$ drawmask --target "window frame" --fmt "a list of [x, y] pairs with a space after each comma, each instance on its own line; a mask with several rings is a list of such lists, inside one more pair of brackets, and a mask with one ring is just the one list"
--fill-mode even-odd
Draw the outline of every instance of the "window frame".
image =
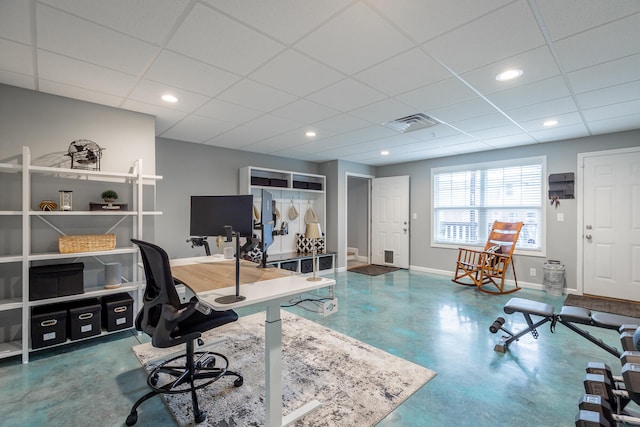
[[[530, 157], [465, 164], [447, 166], [431, 168], [431, 199], [430, 246], [435, 248], [456, 249], [460, 248], [461, 246], [471, 248], [483, 248], [487, 240], [474, 244], [448, 243], [436, 241], [436, 233], [437, 211], [435, 206], [436, 188], [436, 175], [443, 173], [451, 173], [481, 170], [485, 171], [489, 169], [540, 164], [541, 166], [541, 176], [540, 223], [540, 249], [529, 249], [516, 247], [514, 253], [522, 255], [546, 257], [546, 237], [547, 219], [546, 217], [548, 185], [547, 180], [547, 155]], [[499, 207], [480, 207], [486, 210], [500, 208]]]

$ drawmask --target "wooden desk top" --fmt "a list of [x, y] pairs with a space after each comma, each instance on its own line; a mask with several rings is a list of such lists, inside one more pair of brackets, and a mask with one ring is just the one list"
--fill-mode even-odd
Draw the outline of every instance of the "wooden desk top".
[[[196, 293], [235, 286], [235, 260], [229, 260], [227, 261], [222, 261], [192, 264], [177, 266], [172, 266], [172, 275]], [[240, 285], [295, 275], [295, 273], [289, 271], [276, 268], [258, 268], [258, 264], [245, 260], [241, 260], [240, 265]]]

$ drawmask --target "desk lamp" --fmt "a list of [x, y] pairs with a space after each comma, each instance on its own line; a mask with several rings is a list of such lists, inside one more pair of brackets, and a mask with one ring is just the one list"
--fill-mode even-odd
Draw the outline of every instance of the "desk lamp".
[[313, 244], [312, 247], [313, 276], [306, 279], [309, 281], [319, 281], [322, 279], [316, 276], [316, 249], [317, 239], [321, 237], [321, 232], [319, 223], [316, 222], [306, 223], [305, 238], [312, 239]]

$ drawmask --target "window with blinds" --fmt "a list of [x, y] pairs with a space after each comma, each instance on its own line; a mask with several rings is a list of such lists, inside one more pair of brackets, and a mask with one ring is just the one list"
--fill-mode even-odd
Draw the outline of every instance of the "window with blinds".
[[543, 226], [545, 157], [529, 158], [454, 167], [436, 168], [432, 169], [433, 225], [432, 244], [455, 245], [484, 246], [493, 221], [515, 222], [520, 221], [524, 223], [516, 248], [520, 250], [543, 252]]

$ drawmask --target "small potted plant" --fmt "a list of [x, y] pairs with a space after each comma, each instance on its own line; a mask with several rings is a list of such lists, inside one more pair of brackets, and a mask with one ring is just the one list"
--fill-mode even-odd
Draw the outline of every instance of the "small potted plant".
[[101, 196], [104, 201], [108, 203], [112, 203], [116, 201], [118, 197], [118, 194], [113, 190], [107, 190], [103, 192], [102, 192]]

